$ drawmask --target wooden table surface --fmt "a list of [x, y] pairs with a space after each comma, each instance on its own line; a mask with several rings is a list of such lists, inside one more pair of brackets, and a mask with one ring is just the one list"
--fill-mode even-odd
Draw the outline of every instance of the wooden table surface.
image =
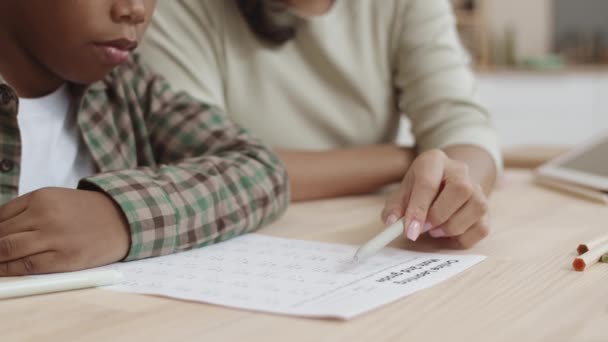
[[531, 169], [536, 168], [549, 161], [571, 150], [572, 146], [561, 146], [539, 145], [524, 145], [522, 146], [516, 146], [507, 148], [503, 151], [503, 155], [505, 167], [512, 168], [526, 168]]
[[[155, 297], [123, 294], [105, 290], [85, 290], [18, 299], [0, 301], [0, 341], [277, 341], [552, 341], [601, 342], [608, 341], [608, 264], [596, 265], [583, 274], [572, 271], [571, 266], [577, 244], [599, 234], [608, 232], [608, 207], [547, 190], [533, 185], [528, 172], [508, 171], [491, 200], [493, 233], [486, 240], [469, 251], [456, 252], [489, 255], [487, 260], [450, 280], [347, 322], [326, 320], [299, 319], [237, 310]], [[355, 244], [363, 242], [380, 230], [379, 213], [383, 203], [383, 195], [374, 195], [293, 205], [282, 219], [260, 232], [282, 237]], [[414, 245], [401, 241], [394, 246], [427, 251], [436, 250], [428, 239]]]

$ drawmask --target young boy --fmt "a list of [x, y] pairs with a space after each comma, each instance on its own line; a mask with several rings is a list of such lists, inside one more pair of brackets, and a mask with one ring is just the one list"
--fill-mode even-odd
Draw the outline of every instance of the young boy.
[[0, 1], [0, 276], [10, 276], [79, 270], [123, 260], [131, 260], [167, 254], [221, 241], [252, 230], [277, 217], [285, 208], [288, 200], [286, 172], [274, 154], [216, 110], [193, 100], [185, 94], [172, 92], [165, 81], [147, 71], [131, 53], [141, 39], [154, 10], [156, 0], [106, 0], [84, 1], [62, 0]]

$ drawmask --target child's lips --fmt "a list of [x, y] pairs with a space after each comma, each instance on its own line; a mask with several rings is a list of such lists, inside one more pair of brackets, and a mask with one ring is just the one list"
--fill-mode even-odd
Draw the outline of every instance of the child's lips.
[[101, 43], [94, 44], [95, 50], [97, 55], [102, 63], [106, 65], [115, 66], [122, 64], [128, 60], [131, 52], [133, 50], [137, 47], [137, 42], [132, 41], [124, 39], [120, 39], [122, 40], [118, 40]]

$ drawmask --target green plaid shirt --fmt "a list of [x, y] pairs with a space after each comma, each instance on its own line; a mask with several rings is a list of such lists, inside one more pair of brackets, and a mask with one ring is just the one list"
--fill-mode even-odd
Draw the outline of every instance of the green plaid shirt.
[[[73, 104], [81, 134], [97, 167], [98, 174], [81, 181], [78, 187], [82, 189], [102, 191], [113, 199], [121, 208], [130, 225], [131, 245], [127, 260], [163, 255], [215, 243], [253, 230], [276, 218], [288, 205], [288, 183], [285, 169], [274, 154], [267, 148], [217, 110], [194, 100], [186, 94], [173, 92], [166, 81], [148, 71], [135, 56], [131, 61], [117, 68], [103, 80], [87, 87], [72, 86]], [[18, 99], [15, 93], [0, 76], [0, 204], [17, 197], [20, 171], [21, 138], [17, 120]]]

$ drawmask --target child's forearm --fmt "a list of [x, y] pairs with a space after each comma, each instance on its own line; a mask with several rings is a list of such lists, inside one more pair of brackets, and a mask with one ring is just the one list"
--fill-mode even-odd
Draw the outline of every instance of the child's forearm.
[[207, 156], [185, 159], [180, 162], [155, 168], [140, 168], [136, 170], [123, 170], [93, 176], [80, 183], [81, 188], [102, 191], [112, 198], [123, 211], [130, 227], [131, 245], [126, 260], [132, 260], [169, 254], [222, 241], [258, 228], [279, 216], [288, 205], [288, 186], [284, 168], [269, 151], [255, 145], [244, 144], [239, 147], [230, 148], [216, 156]]
[[401, 181], [414, 157], [414, 150], [387, 144], [383, 145], [317, 152], [313, 152], [289, 150], [279, 150], [278, 154], [286, 165], [290, 179], [292, 201], [310, 200], [366, 193], [374, 191], [385, 185]]
[[[167, 82], [151, 73], [139, 63], [133, 63], [126, 73], [124, 83], [137, 85], [131, 91], [138, 94], [140, 108], [145, 108], [145, 117], [140, 117], [137, 110], [129, 112], [130, 118], [145, 135], [145, 140], [140, 138], [137, 149], [138, 167], [132, 167], [134, 160], [122, 163], [120, 158], [102, 173], [88, 178], [80, 183], [80, 188], [102, 191], [114, 200], [125, 215], [131, 234], [131, 244], [127, 260], [139, 259], [173, 253], [222, 241], [258, 228], [281, 214], [288, 204], [288, 182], [285, 168], [276, 155], [259, 141], [229, 119], [225, 113], [193, 99], [185, 93], [174, 93]], [[109, 156], [116, 158], [121, 154], [116, 153]]]

